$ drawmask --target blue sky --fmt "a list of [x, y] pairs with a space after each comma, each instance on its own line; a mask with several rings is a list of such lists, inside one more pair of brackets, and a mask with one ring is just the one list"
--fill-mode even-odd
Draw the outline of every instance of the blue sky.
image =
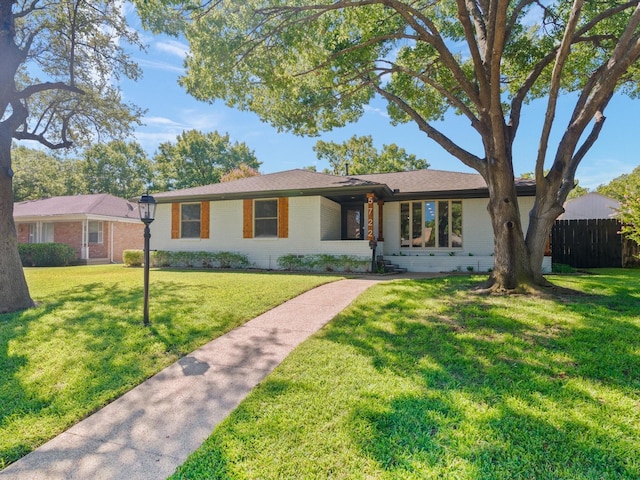
[[[175, 142], [177, 136], [184, 130], [195, 129], [207, 132], [216, 130], [222, 134], [228, 133], [232, 142], [244, 142], [262, 163], [260, 172], [268, 173], [314, 165], [321, 170], [329, 165], [317, 160], [313, 147], [319, 139], [341, 143], [354, 135], [371, 135], [377, 148], [393, 143], [429, 162], [430, 168], [466, 172], [472, 171], [443, 150], [412, 124], [394, 127], [389, 123], [384, 102], [380, 100], [372, 104], [357, 123], [323, 134], [319, 137], [300, 137], [286, 133], [278, 133], [276, 129], [260, 121], [256, 114], [230, 109], [218, 100], [212, 104], [200, 102], [189, 96], [177, 83], [179, 76], [184, 73], [183, 60], [188, 50], [187, 42], [168, 37], [142, 34], [148, 47], [147, 52], [133, 52], [133, 57], [143, 69], [143, 78], [135, 82], [126, 81], [122, 86], [125, 99], [147, 110], [141, 127], [136, 128], [135, 138], [152, 156], [159, 144], [168, 141]], [[629, 173], [640, 164], [640, 101], [620, 96], [614, 98], [607, 110], [605, 126], [598, 141], [578, 168], [577, 176], [581, 186], [593, 189], [624, 173]], [[516, 175], [533, 171], [544, 107], [543, 102], [535, 102], [524, 109], [515, 147], [514, 166]], [[450, 115], [439, 126], [442, 131], [476, 154], [481, 155], [480, 144], [466, 119]], [[560, 117], [556, 122], [556, 129], [567, 123], [561, 119], [569, 113], [570, 102], [564, 100], [559, 107]], [[134, 29], [140, 27], [133, 22]]]

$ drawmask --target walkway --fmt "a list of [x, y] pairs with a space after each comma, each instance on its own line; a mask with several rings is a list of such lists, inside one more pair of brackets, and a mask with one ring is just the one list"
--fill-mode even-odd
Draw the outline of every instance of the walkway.
[[219, 422], [228, 416], [256, 385], [260, 382], [299, 344], [323, 326], [370, 286], [389, 277], [373, 279], [347, 279], [324, 285], [307, 292], [252, 320], [188, 355], [65, 432], [0, 472], [0, 479], [65, 479], [98, 480], [116, 479], [137, 480], [166, 479], [211, 433]]

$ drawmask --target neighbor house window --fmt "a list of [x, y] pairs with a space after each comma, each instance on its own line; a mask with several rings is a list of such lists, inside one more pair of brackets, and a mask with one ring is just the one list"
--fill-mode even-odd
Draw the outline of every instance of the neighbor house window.
[[181, 205], [181, 238], [201, 238], [201, 203], [186, 203]]
[[37, 243], [38, 239], [37, 234], [37, 223], [31, 223], [27, 225], [29, 229], [28, 239], [28, 243]]
[[88, 221], [88, 239], [89, 243], [99, 244], [103, 244], [103, 221]]
[[278, 237], [278, 199], [271, 199], [269, 200], [256, 200], [254, 204], [254, 235], [256, 238], [263, 237]]
[[462, 202], [458, 200], [430, 200], [428, 201], [402, 202], [400, 206], [401, 216], [401, 247], [406, 248], [462, 248]]

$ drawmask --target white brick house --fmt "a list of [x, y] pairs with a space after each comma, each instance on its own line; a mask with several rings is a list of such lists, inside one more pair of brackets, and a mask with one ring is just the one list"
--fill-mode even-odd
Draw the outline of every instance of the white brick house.
[[[224, 183], [154, 194], [157, 203], [156, 219], [151, 225], [151, 249], [173, 251], [230, 251], [246, 254], [256, 268], [279, 269], [278, 259], [284, 255], [333, 254], [372, 258], [371, 239], [377, 240], [376, 253], [409, 271], [426, 272], [460, 270], [487, 271], [493, 267], [493, 235], [487, 208], [488, 190], [481, 175], [425, 169], [417, 171], [351, 176], [337, 176], [301, 170], [293, 170], [263, 175]], [[523, 228], [527, 228], [529, 211], [533, 204], [535, 185], [530, 180], [517, 181]], [[545, 258], [542, 271], [550, 271], [550, 258]]]

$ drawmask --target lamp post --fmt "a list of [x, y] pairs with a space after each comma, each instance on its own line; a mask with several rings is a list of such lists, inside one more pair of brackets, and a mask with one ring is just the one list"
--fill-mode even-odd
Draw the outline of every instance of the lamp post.
[[138, 202], [140, 219], [145, 224], [144, 231], [144, 299], [143, 322], [145, 326], [149, 326], [148, 302], [149, 280], [150, 246], [150, 237], [151, 237], [149, 225], [154, 221], [155, 216], [156, 202], [154, 198], [146, 192], [141, 197]]

